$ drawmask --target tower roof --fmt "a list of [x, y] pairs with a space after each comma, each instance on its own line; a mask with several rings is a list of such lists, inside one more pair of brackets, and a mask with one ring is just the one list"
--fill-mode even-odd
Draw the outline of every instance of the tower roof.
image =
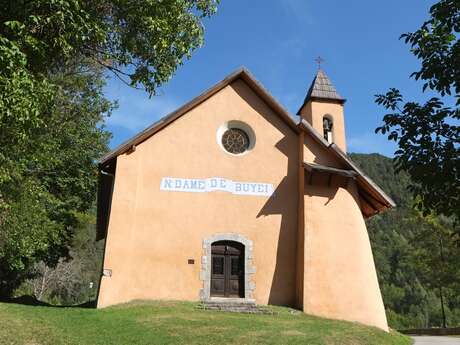
[[328, 100], [335, 101], [341, 103], [345, 103], [346, 100], [337, 92], [334, 86], [323, 70], [319, 69], [314, 79], [313, 80], [302, 105], [297, 113], [299, 115], [300, 111], [307, 102], [314, 99], [321, 100]]

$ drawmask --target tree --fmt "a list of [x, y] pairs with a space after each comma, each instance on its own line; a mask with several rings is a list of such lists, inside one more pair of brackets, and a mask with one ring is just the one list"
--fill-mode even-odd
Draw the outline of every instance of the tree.
[[203, 19], [215, 13], [218, 0], [6, 0], [0, 2], [0, 295], [9, 295], [20, 282], [29, 277], [36, 262], [42, 262], [49, 267], [56, 265], [62, 257], [67, 257], [72, 236], [78, 224], [78, 215], [87, 212], [94, 203], [97, 172], [97, 159], [107, 151], [108, 134], [102, 125], [114, 106], [104, 98], [102, 91], [107, 70], [131, 86], [143, 88], [151, 95], [155, 95], [157, 88], [170, 78], [178, 67], [203, 41]]
[[[0, 3], [0, 123], [2, 134], [12, 142], [27, 140], [32, 132], [45, 125], [48, 111], [52, 105], [56, 89], [55, 82], [49, 77], [66, 69], [70, 73], [96, 73], [93, 66], [97, 65], [109, 70], [126, 83], [134, 87], [143, 87], [153, 96], [158, 87], [173, 75], [178, 65], [203, 43], [203, 18], [208, 17], [216, 11], [217, 0], [100, 0], [96, 2], [92, 0], [5, 0]], [[2, 148], [0, 155], [0, 181], [10, 178], [14, 169], [11, 165], [9, 150]]]
[[83, 57], [103, 66], [133, 86], [143, 86], [151, 94], [173, 75], [178, 65], [203, 43], [203, 30], [202, 19], [211, 16], [216, 10], [217, 0], [33, 0], [4, 0], [0, 6], [0, 35], [3, 45], [10, 46], [24, 56], [27, 60], [26, 68], [35, 74], [46, 73], [67, 63], [79, 64], [75, 57]]
[[424, 217], [421, 211], [414, 210], [415, 196], [407, 187], [412, 183], [409, 176], [405, 171], [396, 172], [391, 159], [377, 154], [351, 154], [351, 158], [380, 186], [396, 201], [398, 207], [368, 219], [367, 224], [381, 290], [390, 327], [397, 329], [442, 327], [444, 318], [449, 326], [460, 326], [460, 297], [458, 293], [460, 285], [460, 271], [457, 266], [460, 259], [460, 248], [451, 239], [455, 229], [452, 221], [448, 218], [431, 214]]
[[451, 222], [447, 219], [433, 215], [424, 216], [418, 213], [417, 217], [422, 220], [427, 226], [423, 226], [418, 227], [414, 241], [417, 243], [417, 247], [413, 254], [419, 276], [424, 284], [436, 291], [441, 306], [442, 322], [442, 327], [447, 328], [446, 306], [448, 305], [448, 291], [456, 291], [456, 288], [460, 282], [460, 272], [458, 269], [458, 263], [460, 259], [460, 250], [451, 242], [453, 228]]
[[96, 159], [106, 152], [109, 136], [101, 123], [114, 106], [102, 96], [103, 81], [100, 72], [91, 74], [69, 73], [63, 71], [49, 79], [56, 85], [52, 103], [46, 114], [46, 122], [30, 131], [24, 140], [14, 140], [14, 128], [21, 128], [21, 118], [11, 117], [1, 123], [0, 147], [4, 150], [9, 150], [2, 157], [8, 168], [0, 185], [1, 198], [0, 205], [0, 294], [7, 295], [31, 273], [31, 269], [36, 262], [42, 261], [51, 266], [57, 263], [60, 257], [67, 256], [69, 244], [78, 222], [78, 213], [84, 212], [92, 208], [97, 181], [97, 172]]
[[399, 147], [395, 154], [395, 165], [398, 170], [406, 170], [412, 179], [411, 189], [419, 196], [417, 206], [428, 215], [433, 211], [437, 213], [455, 217], [460, 221], [460, 127], [458, 123], [460, 116], [460, 0], [441, 0], [430, 8], [430, 17], [416, 32], [403, 34], [401, 38], [411, 46], [411, 51], [421, 62], [421, 69], [410, 76], [423, 82], [422, 92], [428, 91], [438, 93], [440, 97], [432, 97], [423, 104], [412, 101], [406, 102], [398, 89], [393, 88], [383, 95], [376, 95], [376, 102], [391, 112], [383, 117], [383, 125], [377, 128], [376, 132], [388, 135], [388, 139], [396, 141]]
[[95, 241], [96, 234], [95, 225], [95, 210], [85, 214], [81, 214], [77, 215], [78, 223], [72, 235], [70, 253], [70, 258], [60, 258], [56, 267], [49, 267], [43, 261], [36, 264], [34, 270], [37, 273], [35, 279], [30, 280], [17, 292], [32, 295], [39, 301], [48, 303], [72, 305], [85, 303], [95, 298], [98, 287], [102, 263], [103, 247], [103, 243]]

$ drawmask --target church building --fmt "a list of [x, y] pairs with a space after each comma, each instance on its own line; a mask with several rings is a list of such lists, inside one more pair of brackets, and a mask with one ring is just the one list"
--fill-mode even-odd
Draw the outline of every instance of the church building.
[[243, 301], [250, 303], [289, 306], [317, 316], [358, 322], [388, 330], [386, 317], [378, 282], [365, 220], [396, 205], [347, 155], [344, 114], [345, 99], [341, 97], [324, 72], [319, 69], [295, 118], [244, 68], [236, 71], [206, 91], [107, 154], [100, 162], [97, 231], [98, 239], [105, 239], [104, 261], [97, 306], [104, 307], [137, 299], [200, 301]]

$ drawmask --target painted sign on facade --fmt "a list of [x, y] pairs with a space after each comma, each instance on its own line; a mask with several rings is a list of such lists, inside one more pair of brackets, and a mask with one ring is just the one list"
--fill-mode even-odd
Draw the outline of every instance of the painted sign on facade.
[[204, 179], [193, 179], [181, 178], [165, 177], [161, 179], [160, 190], [180, 192], [190, 192], [201, 193], [217, 191], [223, 191], [239, 195], [271, 196], [274, 192], [274, 188], [272, 184], [255, 182], [245, 182], [235, 181], [219, 177], [216, 177]]

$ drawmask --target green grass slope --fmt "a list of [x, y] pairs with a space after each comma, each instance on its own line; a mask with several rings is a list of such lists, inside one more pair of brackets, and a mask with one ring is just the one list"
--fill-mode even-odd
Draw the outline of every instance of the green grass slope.
[[389, 334], [374, 328], [347, 322], [328, 320], [309, 316], [289, 308], [273, 307], [274, 315], [255, 315], [235, 313], [203, 311], [196, 308], [197, 303], [177, 302], [137, 302], [99, 310], [72, 307], [66, 308], [0, 303], [0, 344], [23, 345], [90, 345], [112, 344], [117, 345], [194, 344], [303, 344], [314, 345], [318, 344], [337, 345], [401, 345], [412, 344], [408, 337], [395, 333]]

